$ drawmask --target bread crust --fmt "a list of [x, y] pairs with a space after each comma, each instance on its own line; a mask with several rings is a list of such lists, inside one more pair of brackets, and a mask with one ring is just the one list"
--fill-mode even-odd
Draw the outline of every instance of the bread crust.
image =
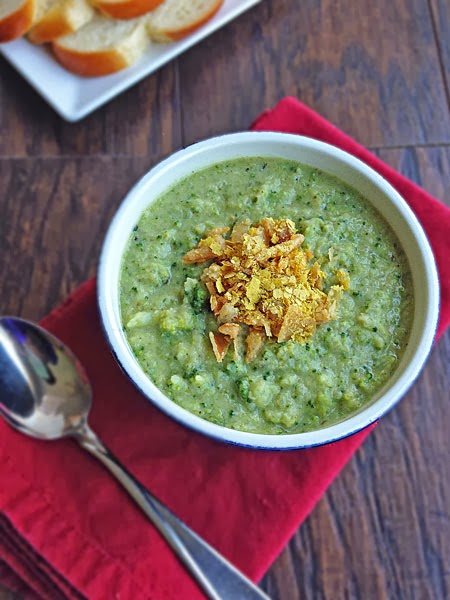
[[207, 12], [195, 21], [192, 22], [185, 27], [172, 30], [169, 29], [165, 30], [154, 28], [150, 22], [149, 27], [148, 27], [151, 37], [155, 41], [168, 42], [177, 41], [185, 37], [196, 30], [212, 18], [216, 14], [223, 4], [223, 0], [216, 0], [216, 1]]
[[35, 44], [42, 44], [53, 40], [62, 36], [73, 32], [73, 29], [63, 15], [59, 14], [55, 11], [48, 15], [32, 28], [28, 33], [28, 37], [31, 42]]
[[35, 5], [34, 0], [27, 0], [19, 9], [0, 20], [0, 42], [8, 42], [16, 39], [26, 33], [31, 26], [34, 16]]
[[94, 10], [89, 3], [78, 5], [72, 0], [64, 0], [51, 9], [37, 22], [32, 26], [28, 33], [28, 38], [32, 43], [41, 44], [55, 40], [59, 37], [72, 33], [89, 21], [94, 16]]
[[52, 50], [56, 58], [61, 65], [72, 72], [82, 76], [101, 76], [111, 74], [119, 71], [125, 68], [129, 65], [125, 58], [116, 50], [108, 50], [86, 53], [79, 52], [75, 50], [64, 48], [54, 42], [52, 45]]
[[111, 2], [99, 0], [93, 0], [92, 4], [104, 14], [113, 18], [120, 19], [129, 19], [141, 16], [158, 7], [165, 0], [123, 0], [119, 2]]

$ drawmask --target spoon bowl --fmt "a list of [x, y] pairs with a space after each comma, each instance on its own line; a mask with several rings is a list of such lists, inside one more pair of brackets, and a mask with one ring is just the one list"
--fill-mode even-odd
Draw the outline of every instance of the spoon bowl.
[[5, 418], [17, 428], [34, 437], [44, 439], [55, 439], [74, 434], [85, 426], [92, 401], [92, 391], [84, 370], [73, 354], [56, 338], [43, 329], [22, 319], [10, 317], [0, 317], [0, 369], [2, 376], [0, 391], [0, 410]]

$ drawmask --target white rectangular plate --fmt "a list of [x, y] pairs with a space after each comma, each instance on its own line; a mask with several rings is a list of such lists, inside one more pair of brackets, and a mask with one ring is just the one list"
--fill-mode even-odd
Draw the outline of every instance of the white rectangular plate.
[[178, 42], [167, 44], [152, 44], [137, 64], [116, 74], [101, 77], [85, 78], [73, 74], [62, 68], [45, 48], [33, 45], [23, 38], [0, 46], [0, 52], [64, 119], [74, 122], [81, 119], [117, 95], [156, 70], [251, 7], [262, 0], [225, 0], [221, 8], [215, 16], [197, 31]]

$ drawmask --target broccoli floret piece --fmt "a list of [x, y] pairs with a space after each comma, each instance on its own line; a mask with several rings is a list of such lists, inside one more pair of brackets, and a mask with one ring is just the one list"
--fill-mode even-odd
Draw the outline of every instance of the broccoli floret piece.
[[200, 314], [205, 307], [205, 305], [207, 298], [207, 290], [201, 285], [199, 281], [191, 278], [187, 278], [184, 285], [185, 291], [185, 295], [195, 314]]
[[250, 385], [248, 380], [246, 379], [242, 379], [237, 382], [237, 386], [241, 397], [244, 402], [251, 402], [251, 400], [249, 397], [249, 389]]

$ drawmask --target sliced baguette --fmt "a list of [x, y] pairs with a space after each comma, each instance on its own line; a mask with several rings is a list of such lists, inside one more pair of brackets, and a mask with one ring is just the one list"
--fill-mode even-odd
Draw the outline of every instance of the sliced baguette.
[[36, 6], [35, 5], [35, 0], [0, 0], [0, 42], [6, 42], [11, 41], [25, 34], [32, 24], [34, 18]]
[[39, 0], [37, 12], [32, 28], [28, 31], [28, 37], [30, 41], [36, 44], [40, 44], [52, 41], [59, 37], [72, 33], [76, 31], [92, 19], [94, 15], [94, 10], [91, 4], [86, 0]]
[[122, 21], [115, 21], [97, 14], [92, 20], [76, 32], [59, 38], [52, 42], [52, 50], [60, 64], [72, 72], [85, 76], [95, 76], [111, 74], [132, 65], [142, 54], [149, 43], [145, 22], [141, 19]]
[[220, 8], [224, 0], [191, 0], [189, 3], [184, 0], [165, 0], [162, 4], [148, 15], [147, 20], [147, 25], [150, 37], [155, 41], [164, 42], [168, 42], [178, 40], [184, 37], [198, 28], [210, 19]]
[[153, 10], [165, 0], [92, 0], [92, 3], [103, 13], [108, 16], [119, 19], [128, 19], [141, 16]]

